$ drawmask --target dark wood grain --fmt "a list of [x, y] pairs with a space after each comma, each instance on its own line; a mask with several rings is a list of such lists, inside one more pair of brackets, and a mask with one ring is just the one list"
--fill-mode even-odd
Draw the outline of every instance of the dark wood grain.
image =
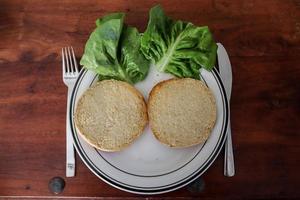
[[94, 26], [95, 19], [113, 11], [122, 11], [127, 13], [126, 22], [138, 27], [141, 32], [146, 28], [149, 7], [161, 2], [168, 14], [174, 18], [190, 21], [198, 25], [208, 25], [214, 33], [215, 39], [224, 45], [230, 54], [233, 70], [233, 88], [231, 106], [232, 130], [236, 163], [236, 176], [232, 178], [223, 177], [223, 154], [219, 156], [210, 169], [201, 177], [204, 182], [204, 188], [200, 191], [186, 187], [177, 191], [161, 195], [151, 196], [151, 198], [167, 198], [182, 197], [209, 199], [268, 199], [275, 198], [300, 199], [300, 144], [300, 1], [282, 0], [241, 0], [163, 1], [107, 1], [36, 1], [2, 0], [0, 4], [0, 173], [0, 196], [32, 196], [42, 199], [46, 196], [56, 197], [48, 191], [48, 182], [52, 177], [59, 176], [66, 179], [66, 188], [59, 197], [82, 197], [147, 198], [117, 190], [100, 180], [89, 171], [78, 157], [76, 161], [77, 167], [77, 174], [75, 178], [65, 178], [65, 131], [66, 88], [61, 79], [61, 62], [60, 53], [61, 47], [72, 45], [79, 60], [85, 43]]

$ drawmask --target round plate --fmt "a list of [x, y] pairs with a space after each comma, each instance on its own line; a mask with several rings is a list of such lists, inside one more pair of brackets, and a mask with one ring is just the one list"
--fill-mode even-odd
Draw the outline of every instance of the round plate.
[[[228, 105], [223, 85], [219, 76], [215, 69], [211, 72], [204, 70], [200, 70], [200, 76], [202, 80], [211, 90], [216, 100], [217, 108], [217, 118], [216, 123], [208, 140], [204, 143], [192, 147], [175, 149], [165, 146], [155, 139], [149, 127], [146, 128], [143, 133], [134, 143], [124, 150], [119, 152], [104, 152], [96, 149], [89, 145], [75, 130], [73, 117], [76, 104], [81, 95], [97, 80], [96, 74], [88, 70], [82, 69], [73, 90], [70, 107], [70, 118], [72, 133], [73, 131], [74, 144], [78, 153], [83, 161], [92, 172], [104, 181], [117, 188], [129, 192], [141, 194], [154, 194], [163, 193], [175, 190], [184, 186], [196, 179], [206, 171], [216, 158], [222, 147], [225, 140], [228, 117]], [[173, 77], [172, 75], [157, 72], [152, 65], [147, 78], [143, 81], [136, 84], [135, 86], [144, 96], [146, 100], [150, 91], [156, 83]]]

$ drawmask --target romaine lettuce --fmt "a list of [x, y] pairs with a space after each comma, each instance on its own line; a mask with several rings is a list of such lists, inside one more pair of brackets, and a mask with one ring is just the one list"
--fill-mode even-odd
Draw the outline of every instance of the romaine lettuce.
[[97, 73], [100, 80], [107, 79], [114, 79], [126, 81], [132, 84], [144, 79], [147, 74], [149, 67], [149, 61], [139, 52], [141, 36], [136, 28], [126, 26], [123, 22], [125, 15], [122, 13], [112, 13], [96, 21], [97, 26], [90, 36], [86, 44], [84, 53], [81, 59], [80, 64], [84, 66], [84, 67]]
[[215, 64], [216, 58], [217, 46], [212, 37], [212, 35], [207, 26], [200, 27], [196, 26], [191, 23], [180, 21], [181, 20], [176, 21], [171, 19], [165, 15], [161, 7], [159, 5], [154, 7], [150, 11], [150, 15], [147, 28], [141, 39], [141, 51], [147, 59], [152, 60], [158, 70], [170, 73], [178, 77], [190, 77], [199, 79], [199, 69], [202, 67], [208, 70], [211, 70]]

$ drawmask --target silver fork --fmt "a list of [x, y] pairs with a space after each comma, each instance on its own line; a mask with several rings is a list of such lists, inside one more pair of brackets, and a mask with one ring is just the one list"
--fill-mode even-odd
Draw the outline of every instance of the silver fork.
[[62, 49], [62, 67], [63, 73], [62, 71], [64, 85], [65, 84], [68, 88], [67, 104], [66, 123], [66, 177], [74, 177], [75, 175], [75, 156], [74, 151], [72, 134], [70, 126], [69, 116], [70, 102], [71, 94], [77, 78], [79, 73], [77, 64], [73, 48], [71, 47], [65, 47], [63, 48]]

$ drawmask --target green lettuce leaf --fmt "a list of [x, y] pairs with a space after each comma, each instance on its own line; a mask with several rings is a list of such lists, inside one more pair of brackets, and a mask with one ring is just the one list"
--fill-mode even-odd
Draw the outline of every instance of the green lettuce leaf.
[[215, 64], [216, 60], [217, 46], [207, 26], [199, 27], [187, 22], [179, 21], [181, 20], [176, 21], [171, 19], [165, 15], [161, 7], [159, 5], [154, 7], [150, 11], [150, 15], [147, 28], [141, 39], [141, 51], [147, 59], [152, 60], [158, 70], [170, 73], [178, 77], [189, 77], [199, 79], [199, 69], [203, 67], [208, 70], [211, 70]]
[[143, 80], [147, 74], [149, 69], [149, 62], [139, 50], [141, 41], [141, 36], [137, 29], [132, 27], [126, 27], [123, 31], [121, 38], [121, 55], [120, 60], [121, 66], [123, 66], [126, 73], [129, 77], [134, 77], [134, 83]]
[[115, 79], [125, 81], [133, 84], [144, 79], [147, 74], [149, 67], [149, 62], [138, 50], [140, 47], [140, 43], [141, 37], [137, 29], [132, 27], [128, 27], [123, 24], [125, 15], [122, 13], [113, 13], [96, 21], [96, 28], [91, 34], [86, 44], [84, 53], [81, 59], [80, 64], [84, 66], [84, 67], [97, 73], [100, 80], [109, 79]]

